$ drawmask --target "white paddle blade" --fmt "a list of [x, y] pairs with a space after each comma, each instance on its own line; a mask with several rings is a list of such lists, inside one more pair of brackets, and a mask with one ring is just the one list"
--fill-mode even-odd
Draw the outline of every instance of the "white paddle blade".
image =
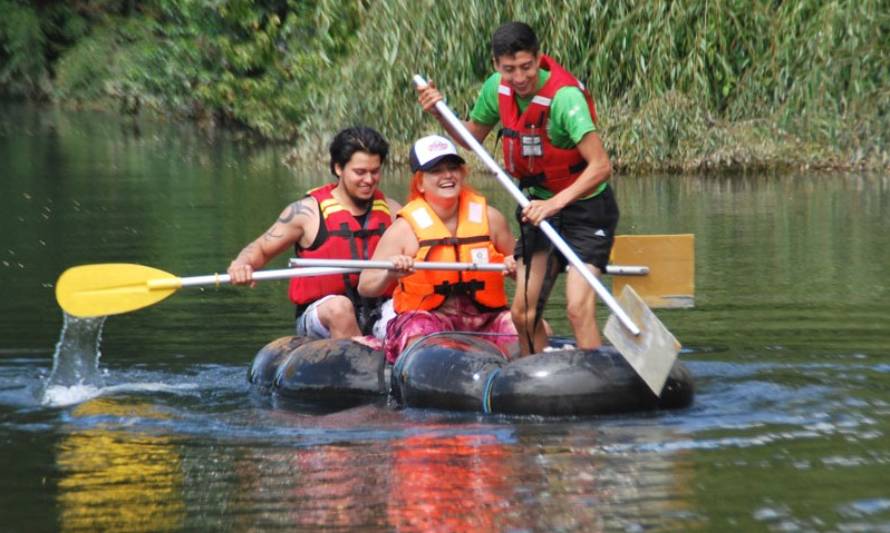
[[623, 356], [654, 393], [659, 397], [676, 358], [681, 346], [677, 339], [673, 336], [629, 284], [623, 290], [618, 300], [621, 306], [641, 331], [640, 335], [634, 337], [612, 313], [609, 318], [604, 329], [604, 335]]

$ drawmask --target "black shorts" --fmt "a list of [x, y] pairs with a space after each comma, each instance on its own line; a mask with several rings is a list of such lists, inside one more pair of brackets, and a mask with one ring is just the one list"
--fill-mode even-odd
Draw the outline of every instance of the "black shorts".
[[[586, 263], [592, 264], [604, 272], [606, 268], [614, 241], [615, 233], [619, 217], [619, 210], [611, 186], [607, 186], [601, 193], [594, 197], [574, 202], [552, 217], [547, 219], [574, 252]], [[525, 252], [529, 257], [537, 252], [555, 250], [549, 239], [540, 228], [529, 223], [523, 223], [521, 219], [521, 207], [515, 212], [520, 225], [520, 232], [513, 255], [520, 260]], [[564, 269], [568, 262], [561, 252], [556, 251], [555, 256], [560, 262], [560, 270]]]

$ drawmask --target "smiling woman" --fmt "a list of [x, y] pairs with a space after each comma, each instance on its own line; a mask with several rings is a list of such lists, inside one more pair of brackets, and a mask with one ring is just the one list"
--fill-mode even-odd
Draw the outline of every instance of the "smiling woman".
[[470, 331], [497, 334], [497, 343], [506, 356], [516, 342], [515, 331], [509, 314], [502, 272], [414, 271], [414, 260], [440, 262], [505, 263], [508, 273], [516, 269], [513, 257], [513, 238], [504, 216], [464, 182], [468, 172], [465, 162], [449, 139], [434, 135], [419, 139], [413, 146], [409, 157], [414, 175], [410, 184], [409, 202], [398, 214], [398, 218], [382, 237], [373, 258], [390, 260], [396, 268], [384, 271], [366, 270], [360, 277], [359, 292], [365, 296], [374, 297], [391, 290], [397, 317], [387, 325], [385, 348], [388, 362], [393, 362], [411, 344], [426, 334], [443, 331]]

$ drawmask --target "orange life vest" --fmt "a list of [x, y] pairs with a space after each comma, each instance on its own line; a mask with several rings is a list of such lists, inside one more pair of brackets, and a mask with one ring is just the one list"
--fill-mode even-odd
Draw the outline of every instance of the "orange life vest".
[[[417, 198], [406, 205], [397, 213], [412, 227], [420, 246], [415, 257], [416, 261], [448, 262], [503, 263], [504, 256], [495, 249], [490, 237], [486, 199], [465, 189], [460, 193], [457, 232], [453, 235], [423, 198]], [[448, 296], [465, 294], [485, 308], [500, 309], [507, 305], [502, 272], [427, 270], [420, 270], [401, 279], [393, 292], [394, 306], [397, 313], [419, 310], [432, 310], [442, 305]]]
[[498, 89], [499, 113], [502, 125], [504, 161], [508, 171], [520, 180], [520, 187], [525, 188], [539, 184], [554, 193], [564, 190], [582, 173], [588, 164], [576, 147], [565, 149], [554, 146], [546, 133], [551, 103], [558, 90], [564, 87], [575, 87], [581, 90], [585, 98], [591, 118], [596, 121], [595, 105], [589, 92], [582, 83], [549, 56], [542, 54], [540, 68], [551, 72], [547, 82], [538, 90], [525, 110], [521, 114], [512, 88], [502, 82]]

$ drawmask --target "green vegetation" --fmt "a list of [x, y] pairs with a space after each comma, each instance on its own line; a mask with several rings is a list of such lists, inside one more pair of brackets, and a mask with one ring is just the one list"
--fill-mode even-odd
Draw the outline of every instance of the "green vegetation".
[[614, 0], [568, 0], [555, 4], [526, 0], [393, 0], [389, 1], [281, 0], [107, 0], [52, 3], [0, 0], [0, 91], [10, 94], [105, 106], [112, 102], [131, 114], [145, 107], [214, 123], [242, 126], [266, 138], [294, 142], [294, 157], [317, 157], [319, 146], [341, 126], [361, 121], [379, 128], [399, 145], [437, 126], [419, 111], [410, 81], [415, 72], [434, 78], [458, 113], [465, 115], [491, 66], [488, 45], [491, 32], [501, 20], [523, 19], [537, 29], [545, 49], [590, 86], [597, 101], [604, 139], [616, 165], [633, 171], [820, 167], [837, 168], [890, 168], [890, 46], [890, 6], [886, 0], [841, 1], [751, 2], [721, 0], [645, 3]]

